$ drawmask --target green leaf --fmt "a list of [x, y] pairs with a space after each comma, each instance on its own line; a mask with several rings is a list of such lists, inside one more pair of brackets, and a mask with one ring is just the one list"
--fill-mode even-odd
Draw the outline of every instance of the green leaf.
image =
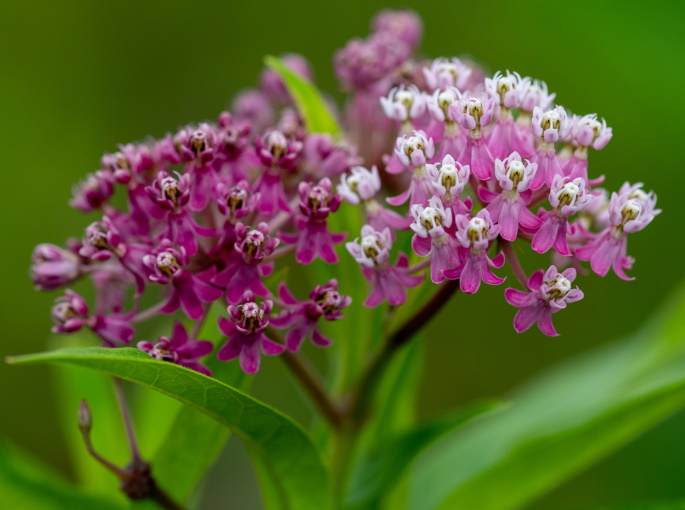
[[613, 451], [685, 405], [685, 292], [681, 292], [673, 305], [649, 327], [633, 338], [603, 347], [539, 377], [514, 394], [513, 405], [501, 412], [484, 418], [442, 438], [420, 455], [414, 464], [407, 508], [424, 510], [463, 508], [477, 508], [481, 510], [506, 510], [519, 508]]
[[156, 360], [136, 349], [81, 348], [56, 351], [13, 358], [7, 361], [14, 363], [53, 363], [83, 366], [102, 371], [149, 387], [199, 409], [227, 427], [244, 441], [251, 453], [258, 456], [282, 495], [285, 508], [294, 510], [301, 509], [325, 509], [331, 507], [330, 480], [317, 451], [306, 433], [289, 418], [268, 406], [221, 382], [180, 366]]
[[315, 86], [305, 78], [289, 68], [278, 58], [268, 55], [265, 59], [266, 65], [273, 69], [283, 80], [305, 122], [308, 132], [313, 133], [325, 133], [334, 135], [340, 132], [340, 128], [321, 95]]
[[423, 449], [449, 431], [456, 430], [472, 420], [494, 410], [501, 408], [501, 403], [493, 401], [483, 401], [474, 403], [435, 421], [418, 427], [410, 431], [388, 439], [372, 447], [357, 465], [353, 473], [346, 499], [346, 509], [376, 508], [382, 499], [391, 491], [410, 463]]
[[[176, 501], [186, 501], [207, 470], [215, 461], [229, 437], [229, 430], [211, 417], [190, 406], [183, 406], [178, 412], [167, 434], [152, 459], [151, 463], [156, 481]], [[236, 363], [217, 362], [212, 364], [213, 375], [230, 386], [242, 389], [246, 387], [249, 380]], [[199, 338], [210, 338], [201, 334]]]
[[81, 490], [70, 486], [54, 474], [22, 453], [6, 444], [0, 439], [0, 500], [4, 509], [55, 510], [63, 509], [78, 510], [119, 510], [125, 508], [122, 504], [85, 493]]
[[[154, 475], [157, 482], [175, 501], [186, 502], [210, 466], [214, 463], [224, 446], [229, 436], [229, 430], [211, 417], [192, 407], [183, 405], [147, 388], [140, 388], [145, 394], [151, 394], [180, 406], [159, 443], [151, 460]], [[206, 363], [212, 371], [213, 377], [232, 387], [245, 391], [251, 381], [236, 363], [224, 363], [211, 356]], [[225, 306], [220, 302], [215, 302], [210, 309], [206, 320], [197, 338], [213, 341], [217, 349], [223, 340], [223, 335], [217, 327], [217, 318], [225, 313]], [[159, 419], [148, 411], [147, 419], [159, 426]], [[145, 395], [144, 403], [154, 404], [149, 395]]]

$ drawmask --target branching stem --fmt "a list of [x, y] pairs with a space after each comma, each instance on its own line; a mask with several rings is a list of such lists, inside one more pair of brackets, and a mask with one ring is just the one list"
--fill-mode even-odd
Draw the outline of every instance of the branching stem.
[[449, 280], [442, 284], [434, 295], [412, 316], [393, 333], [386, 340], [382, 348], [369, 364], [363, 374], [353, 395], [347, 416], [355, 428], [359, 428], [363, 423], [368, 413], [369, 406], [372, 398], [385, 370], [396, 352], [408, 342], [421, 329], [446, 305], [450, 298], [459, 288], [459, 280]]
[[527, 290], [527, 284], [528, 278], [518, 259], [511, 242], [504, 240], [500, 240], [500, 246], [506, 257], [506, 261], [508, 262], [521, 285]]
[[[338, 429], [342, 426], [343, 420], [343, 414], [329, 392], [322, 378], [311, 365], [305, 359], [298, 355], [286, 350], [279, 357], [285, 364], [291, 373], [300, 384], [303, 389], [309, 396], [314, 404], [322, 415], [334, 429]], [[283, 343], [276, 331], [271, 330], [269, 334], [270, 337]]]
[[133, 424], [126, 399], [122, 384], [120, 379], [116, 377], [113, 377], [115, 392], [126, 432], [127, 438], [133, 461], [135, 462], [141, 460], [140, 452], [136, 438]]

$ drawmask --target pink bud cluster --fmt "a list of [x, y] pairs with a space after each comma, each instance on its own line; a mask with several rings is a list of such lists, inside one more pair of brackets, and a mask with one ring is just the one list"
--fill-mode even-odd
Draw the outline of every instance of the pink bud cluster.
[[[424, 282], [423, 271], [428, 267], [432, 284], [458, 279], [464, 293], [476, 293], [483, 283], [496, 286], [505, 280], [499, 273], [506, 257], [526, 290], [506, 289], [505, 299], [519, 309], [513, 326], [520, 332], [537, 323], [545, 334], [555, 334], [550, 315], [584, 296], [570, 285], [587, 260], [593, 272], [603, 277], [611, 269], [624, 280], [634, 261], [627, 254], [627, 236], [646, 227], [658, 213], [655, 195], [627, 183], [612, 195], [597, 187], [604, 178], [589, 179], [588, 153], [605, 148], [613, 133], [596, 115], [573, 116], [555, 102], [545, 83], [507, 71], [487, 78], [477, 65], [453, 57], [424, 62], [412, 58], [423, 34], [420, 20], [410, 11], [383, 11], [374, 21], [368, 39], [355, 39], [335, 55], [335, 71], [351, 96], [344, 113], [344, 138], [308, 132], [282, 79], [270, 69], [261, 74], [260, 87], [243, 92], [235, 101], [233, 111], [221, 113], [215, 121], [185, 126], [158, 139], [123, 146], [103, 156], [99, 168], [74, 188], [73, 207], [95, 217], [78, 239], [69, 240], [65, 248], [43, 243], [35, 248], [30, 275], [39, 290], [61, 289], [89, 277], [97, 292], [93, 308], [71, 289], [56, 301], [52, 314], [56, 332], [67, 333], [89, 327], [108, 347], [132, 342], [136, 324], [163, 314], [185, 316], [192, 329], [177, 321], [171, 335], [137, 344], [154, 358], [210, 373], [199, 361], [213, 350], [208, 342], [195, 339], [212, 303], [223, 301], [226, 312], [218, 324], [226, 339], [217, 351], [218, 360], [238, 359], [248, 374], [259, 370], [260, 356], [299, 350], [306, 338], [322, 348], [333, 343], [321, 330], [322, 321], [340, 320], [352, 299], [339, 291], [338, 279], [319, 283], [302, 302], [275, 275], [275, 264], [337, 263], [348, 232], [330, 231], [329, 221], [343, 207], [356, 207], [364, 222], [360, 237], [344, 245], [372, 286], [364, 306], [403, 305], [408, 290]], [[550, 253], [554, 265], [527, 278], [509, 246], [514, 242], [529, 245], [535, 253]], [[311, 68], [303, 57], [288, 54], [282, 61], [304, 79], [311, 79]], [[391, 251], [404, 238], [414, 255]], [[342, 287], [354, 285], [354, 275], [340, 274]], [[144, 299], [158, 304], [141, 311], [138, 304]]]

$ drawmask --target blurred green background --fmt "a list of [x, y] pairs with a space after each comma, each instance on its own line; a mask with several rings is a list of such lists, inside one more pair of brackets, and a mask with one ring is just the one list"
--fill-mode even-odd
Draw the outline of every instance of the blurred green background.
[[[185, 123], [215, 118], [239, 89], [255, 85], [264, 55], [298, 51], [311, 60], [321, 89], [338, 93], [331, 63], [333, 52], [354, 36], [367, 36], [370, 18], [382, 7], [412, 7], [424, 18], [425, 32], [422, 53], [431, 57], [469, 54], [493, 71], [508, 69], [546, 80], [559, 103], [580, 114], [598, 112], [614, 129], [614, 138], [606, 149], [590, 156], [591, 175], [606, 174], [608, 189], [617, 189], [625, 180], [645, 182], [647, 189], [656, 189], [663, 212], [646, 231], [630, 236], [629, 253], [637, 258], [634, 282], [626, 283], [614, 276], [578, 278], [586, 298], [554, 318], [562, 337], [550, 339], [534, 331], [517, 336], [510, 325], [515, 311], [502, 300], [501, 289], [485, 288], [477, 296], [459, 296], [429, 328], [428, 354], [419, 413], [427, 417], [478, 397], [501, 395], [550, 364], [632, 332], [661, 304], [685, 274], [682, 261], [681, 163], [685, 73], [685, 4], [676, 1], [474, 2], [433, 1], [393, 4], [376, 0], [325, 3], [308, 0], [240, 2], [115, 1], [16, 2], [0, 1], [0, 146], [3, 155], [2, 234], [3, 329], [0, 355], [44, 350], [50, 326], [49, 309], [55, 295], [35, 293], [27, 275], [32, 247], [39, 242], [61, 243], [92, 220], [66, 207], [73, 184], [98, 166], [102, 152], [114, 150], [116, 144], [160, 135]], [[653, 499], [685, 498], [685, 413], [681, 412], [622, 450], [528, 508], [568, 510]], [[1, 367], [0, 433], [67, 474], [70, 470], [56, 420], [56, 397], [48, 367]], [[228, 498], [240, 494], [240, 508], [259, 508], [250, 466], [234, 440], [207, 482], [211, 489], [203, 508], [223, 508]], [[308, 414], [278, 363], [268, 359], [253, 388], [256, 396], [304, 418]], [[529, 257], [523, 261], [529, 272], [546, 264], [546, 257]]]

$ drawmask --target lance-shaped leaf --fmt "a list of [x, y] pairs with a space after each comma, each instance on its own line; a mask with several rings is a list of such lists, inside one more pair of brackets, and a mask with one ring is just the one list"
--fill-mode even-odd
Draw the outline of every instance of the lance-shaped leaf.
[[122, 510], [126, 507], [122, 500], [111, 500], [87, 494], [80, 489], [70, 486], [49, 470], [34, 461], [21, 452], [5, 444], [0, 439], [0, 501], [2, 508], [9, 509], [52, 510], [59, 508], [67, 508], [71, 510], [90, 510], [95, 508], [105, 510]]
[[646, 329], [633, 338], [603, 347], [548, 372], [514, 393], [511, 407], [449, 434], [422, 453], [414, 464], [407, 508], [414, 510], [477, 508], [481, 510], [507, 510], [520, 508], [648, 429], [685, 405], [685, 292], [681, 290], [677, 300]]
[[272, 482], [277, 484], [285, 508], [292, 510], [327, 509], [331, 507], [330, 484], [328, 474], [321, 461], [319, 453], [306, 433], [288, 417], [251, 397], [217, 380], [177, 365], [156, 360], [136, 349], [78, 348], [17, 357], [7, 360], [12, 363], [47, 363], [68, 364], [87, 367], [147, 386], [177, 399], [202, 411], [226, 426], [243, 440], [252, 454], [258, 456], [262, 466], [270, 473]]
[[305, 78], [292, 70], [281, 60], [272, 56], [267, 56], [264, 62], [282, 78], [295, 103], [300, 114], [303, 118], [309, 133], [325, 133], [334, 135], [340, 132], [340, 128], [321, 95], [315, 86]]
[[395, 484], [399, 481], [410, 463], [422, 450], [448, 432], [458, 429], [476, 418], [494, 410], [501, 409], [503, 405], [495, 401], [475, 402], [435, 421], [424, 424], [409, 431], [387, 439], [371, 447], [355, 466], [346, 500], [346, 508], [353, 509], [378, 508], [381, 500], [394, 489]]

